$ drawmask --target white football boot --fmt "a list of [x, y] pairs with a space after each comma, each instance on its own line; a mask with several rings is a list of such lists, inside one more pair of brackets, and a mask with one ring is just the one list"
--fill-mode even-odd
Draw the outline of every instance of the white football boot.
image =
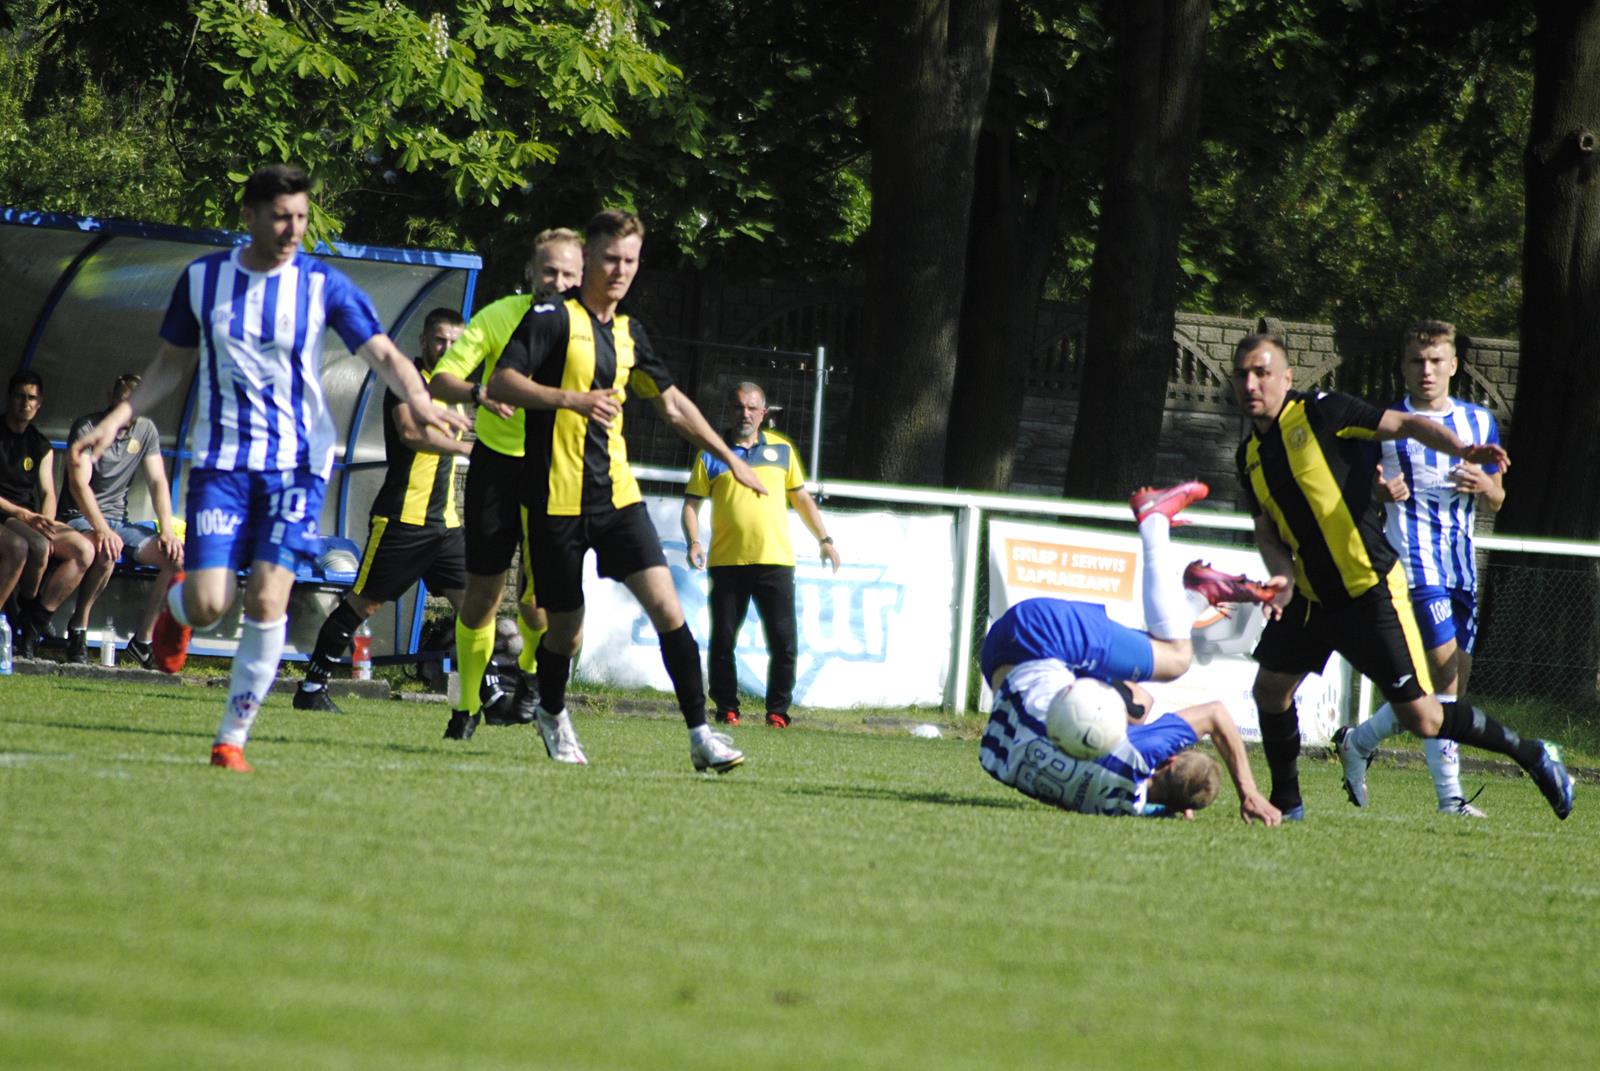
[[714, 770], [717, 774], [724, 774], [745, 762], [744, 753], [732, 747], [732, 738], [724, 733], [710, 732], [697, 740], [691, 738], [691, 760], [695, 770], [700, 771]]
[[541, 706], [536, 707], [536, 722], [549, 757], [555, 761], [568, 764], [585, 765], [589, 762], [574, 732], [568, 711], [564, 708], [557, 714], [550, 714]]

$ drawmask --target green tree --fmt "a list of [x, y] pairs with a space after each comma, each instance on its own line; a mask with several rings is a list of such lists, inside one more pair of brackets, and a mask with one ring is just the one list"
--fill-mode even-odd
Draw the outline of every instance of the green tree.
[[875, 42], [870, 144], [872, 149], [872, 225], [868, 243], [864, 351], [855, 362], [850, 424], [851, 463], [856, 475], [869, 479], [937, 483], [951, 399], [965, 270], [977, 139], [988, 97], [999, 9], [998, 0], [899, 0], [880, 6]]
[[1039, 306], [1048, 280], [1072, 289], [1071, 276], [1087, 276], [1100, 177], [1095, 161], [1103, 157], [1106, 134], [1109, 51], [1096, 4], [1083, 0], [1046, 0], [1035, 4], [1006, 4], [1001, 15], [994, 75], [978, 148], [957, 360], [945, 452], [944, 483], [956, 487], [1005, 490], [1010, 484]]
[[1198, 132], [1210, 0], [1132, 0], [1114, 6], [1117, 18], [1112, 141], [1091, 282], [1080, 405], [1064, 482], [1068, 495], [1112, 499], [1153, 478], [1172, 351], [1179, 237], [1189, 197], [1189, 162]]
[[[155, 86], [164, 104], [166, 133], [182, 177], [180, 218], [196, 225], [231, 225], [240, 177], [265, 159], [291, 160], [305, 165], [320, 181], [316, 230], [325, 236], [352, 230], [366, 240], [410, 240], [469, 244], [484, 208], [504, 216], [503, 200], [528, 190], [571, 142], [588, 137], [625, 138], [631, 132], [619, 116], [632, 101], [662, 101], [681, 87], [681, 72], [650, 47], [661, 28], [651, 6], [631, 0], [458, 0], [436, 3], [394, 0], [197, 0], [156, 0], [144, 5], [102, 5], [91, 0], [51, 0], [36, 20], [59, 71], [77, 63], [98, 73], [108, 92], [141, 96]], [[699, 135], [692, 114], [675, 131], [689, 143]]]

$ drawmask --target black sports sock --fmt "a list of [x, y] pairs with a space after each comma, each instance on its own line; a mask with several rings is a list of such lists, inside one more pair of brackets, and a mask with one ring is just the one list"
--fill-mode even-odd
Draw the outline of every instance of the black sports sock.
[[1281, 810], [1288, 810], [1302, 804], [1298, 780], [1297, 761], [1301, 748], [1297, 708], [1292, 704], [1286, 711], [1273, 713], [1258, 709], [1263, 748], [1271, 776], [1270, 802]]
[[1542, 758], [1542, 749], [1535, 740], [1523, 740], [1518, 733], [1489, 716], [1479, 708], [1458, 701], [1443, 704], [1444, 717], [1439, 736], [1461, 743], [1512, 757], [1526, 770]]
[[548, 647], [548, 633], [541, 639], [537, 652], [537, 676], [541, 698], [540, 705], [547, 713], [557, 714], [565, 707], [565, 692], [570, 674], [571, 656], [554, 652]]
[[673, 685], [686, 726], [691, 729], [706, 725], [705, 695], [699, 648], [686, 622], [671, 632], [660, 634], [660, 643], [663, 661]]
[[328, 617], [319, 631], [312, 657], [307, 666], [305, 679], [314, 684], [326, 684], [333, 672], [336, 660], [348, 649], [352, 636], [362, 623], [363, 619], [346, 600], [342, 600]]

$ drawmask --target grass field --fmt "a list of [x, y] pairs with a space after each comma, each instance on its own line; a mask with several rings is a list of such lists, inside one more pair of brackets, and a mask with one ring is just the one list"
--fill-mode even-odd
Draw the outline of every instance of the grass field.
[[751, 762], [723, 779], [691, 772], [681, 723], [629, 715], [577, 716], [593, 767], [555, 768], [529, 729], [483, 729], [466, 745], [441, 742], [441, 707], [349, 699], [346, 717], [300, 714], [274, 696], [249, 749], [255, 776], [230, 775], [203, 765], [221, 701], [217, 690], [0, 677], [0, 1068], [33, 1068], [1347, 1068], [1592, 1067], [1600, 993], [1600, 794], [1581, 784], [1574, 816], [1559, 824], [1527, 780], [1479, 774], [1487, 823], [1436, 816], [1426, 773], [1376, 766], [1368, 812], [1345, 804], [1333, 763], [1305, 762], [1309, 821], [1274, 831], [1245, 827], [1222, 805], [1190, 825], [1057, 814], [994, 784], [979, 769], [973, 740], [811, 729], [737, 731]]

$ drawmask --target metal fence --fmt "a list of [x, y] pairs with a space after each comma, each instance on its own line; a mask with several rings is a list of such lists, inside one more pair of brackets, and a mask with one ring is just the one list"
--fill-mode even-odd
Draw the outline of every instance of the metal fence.
[[[808, 461], [808, 475], [815, 479], [826, 460], [823, 445], [846, 415], [828, 412], [827, 391], [830, 370], [824, 346], [809, 352], [723, 344], [668, 337], [652, 337], [651, 341], [673, 375], [679, 389], [695, 401], [715, 428], [724, 429], [732, 424], [728, 403], [736, 385], [753, 381], [763, 389], [769, 406], [769, 424], [795, 441]], [[631, 394], [625, 410], [630, 459], [636, 464], [686, 470], [693, 461], [694, 449], [660, 419], [650, 403]]]

